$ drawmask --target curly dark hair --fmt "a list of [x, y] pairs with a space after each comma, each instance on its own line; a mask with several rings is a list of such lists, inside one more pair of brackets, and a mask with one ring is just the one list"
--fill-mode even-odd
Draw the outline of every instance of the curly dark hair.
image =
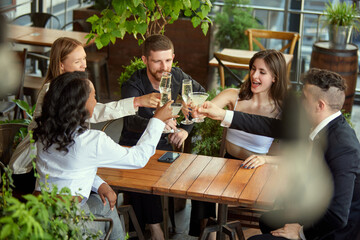
[[282, 109], [282, 102], [286, 95], [289, 83], [287, 76], [286, 67], [286, 62], [283, 54], [279, 51], [271, 49], [267, 49], [258, 52], [252, 57], [249, 63], [249, 77], [242, 85], [240, 89], [239, 98], [241, 100], [248, 100], [252, 98], [253, 94], [251, 90], [251, 70], [256, 59], [263, 59], [266, 65], [270, 70], [272, 75], [275, 79], [275, 81], [272, 85], [270, 89], [270, 97], [274, 100], [275, 104], [275, 109], [278, 108]]
[[76, 134], [81, 134], [88, 128], [84, 121], [89, 117], [89, 113], [85, 107], [87, 101], [91, 90], [87, 74], [84, 72], [70, 72], [60, 75], [52, 80], [49, 89], [44, 98], [41, 115], [35, 119], [37, 126], [34, 130], [34, 137], [35, 141], [40, 141], [44, 146], [43, 150], [46, 151], [54, 144], [58, 144], [57, 150], [68, 152], [68, 148], [75, 143], [74, 138]]
[[302, 78], [302, 82], [305, 84], [309, 84], [314, 85], [320, 88], [324, 91], [328, 91], [330, 87], [334, 87], [339, 89], [341, 91], [345, 91], [346, 87], [346, 84], [343, 78], [338, 74], [334, 72], [322, 69], [315, 68], [311, 68]]

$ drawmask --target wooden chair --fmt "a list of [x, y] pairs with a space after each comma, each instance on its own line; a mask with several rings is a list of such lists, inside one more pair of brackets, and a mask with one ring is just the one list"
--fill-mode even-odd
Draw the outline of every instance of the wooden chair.
[[[244, 34], [248, 36], [249, 46], [249, 50], [252, 51], [254, 50], [254, 42], [256, 46], [257, 46], [262, 50], [266, 49], [262, 43], [258, 40], [259, 38], [264, 39], [274, 39], [287, 41], [288, 42], [284, 45], [283, 45], [281, 49], [278, 49], [279, 51], [284, 53], [287, 51], [288, 54], [293, 54], [294, 52], [297, 41], [300, 39], [300, 35], [296, 32], [291, 32], [275, 31], [259, 29], [247, 29]], [[289, 76], [291, 67], [291, 61], [288, 66], [287, 71], [288, 76]]]
[[[11, 23], [17, 25], [26, 25], [31, 22], [31, 26], [43, 28], [45, 28], [60, 29], [61, 25], [60, 19], [56, 16], [52, 14], [43, 12], [37, 12], [33, 13], [27, 13], [19, 16], [12, 20]], [[47, 61], [41, 58], [36, 58], [38, 57], [31, 56], [32, 61], [32, 65], [35, 66], [35, 61], [38, 61], [39, 66], [38, 66], [42, 74], [42, 76], [45, 76], [47, 69]], [[33, 46], [28, 49], [29, 52], [32, 52], [40, 54], [49, 54], [48, 48], [40, 47], [33, 47]]]
[[249, 59], [245, 58], [230, 56], [218, 52], [214, 53], [214, 55], [215, 59], [216, 58], [219, 63], [218, 69], [220, 77], [220, 83], [221, 87], [224, 87], [225, 85], [225, 75], [224, 68], [239, 84], [240, 85], [242, 84], [244, 80], [240, 78], [229, 69], [223, 62], [224, 61], [229, 62], [246, 65], [248, 66], [249, 64]]
[[[24, 85], [24, 95], [32, 97], [31, 98], [31, 103], [32, 105], [36, 104], [37, 99], [39, 92], [41, 89], [45, 81], [45, 77], [29, 75], [25, 74]], [[33, 58], [48, 62], [51, 59], [47, 56], [42, 54], [34, 53], [31, 52], [27, 55]]]

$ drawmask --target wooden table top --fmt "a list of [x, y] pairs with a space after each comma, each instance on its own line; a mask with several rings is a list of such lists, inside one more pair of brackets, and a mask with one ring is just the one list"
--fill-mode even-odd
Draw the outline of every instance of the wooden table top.
[[276, 166], [272, 165], [266, 164], [256, 169], [250, 170], [239, 167], [242, 161], [238, 160], [213, 157], [181, 153], [181, 156], [172, 164], [158, 162], [157, 160], [165, 151], [157, 150], [155, 155], [151, 158], [149, 162], [143, 169], [129, 170], [99, 168], [98, 173], [101, 178], [105, 180], [108, 184], [117, 189], [184, 198], [188, 198], [219, 203], [240, 205], [261, 208], [271, 208], [275, 200], [275, 195], [273, 190], [273, 186], [277, 170]]
[[26, 26], [22, 26], [9, 24], [8, 27], [8, 39], [13, 42], [24, 44], [35, 45], [33, 46], [51, 47], [53, 42], [60, 37], [68, 37], [76, 39], [82, 43], [84, 47], [93, 43], [93, 41], [86, 45], [87, 39], [84, 37], [89, 33], [73, 31], [68, 31], [52, 29], [43, 28]]
[[[225, 48], [219, 53], [225, 54], [231, 56], [246, 58], [247, 58], [250, 60], [257, 51], [253, 51], [236, 49]], [[246, 69], [248, 69], [250, 65], [246, 64], [238, 64], [225, 61], [222, 61], [224, 64], [225, 65], [231, 68]], [[293, 57], [293, 55], [289, 54], [284, 54], [285, 60], [287, 65], [292, 61]], [[214, 67], [218, 67], [218, 61], [214, 58], [213, 58], [209, 61], [209, 65]]]

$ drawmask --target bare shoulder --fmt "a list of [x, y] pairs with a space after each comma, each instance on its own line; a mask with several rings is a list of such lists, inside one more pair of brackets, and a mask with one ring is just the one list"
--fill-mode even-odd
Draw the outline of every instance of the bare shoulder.
[[234, 88], [228, 88], [230, 89], [226, 89], [219, 93], [212, 101], [214, 103], [218, 106], [222, 108], [226, 106], [228, 106], [230, 107], [234, 105], [234, 103], [236, 100], [239, 93], [239, 90]]

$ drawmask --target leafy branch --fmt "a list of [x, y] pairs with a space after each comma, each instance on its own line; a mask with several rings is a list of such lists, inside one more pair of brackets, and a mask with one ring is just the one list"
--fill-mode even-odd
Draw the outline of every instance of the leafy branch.
[[139, 45], [149, 36], [153, 34], [164, 34], [166, 24], [171, 24], [177, 20], [182, 12], [185, 16], [190, 17], [194, 28], [200, 26], [205, 36], [208, 32], [209, 26], [212, 22], [208, 16], [212, 6], [210, 0], [112, 0], [112, 9], [106, 9], [101, 12], [101, 17], [94, 15], [86, 20], [92, 24], [92, 30], [87, 36], [89, 42], [93, 38], [98, 49], [108, 45], [110, 41], [114, 44], [117, 38], [123, 39], [126, 33], [133, 35], [138, 40]]

